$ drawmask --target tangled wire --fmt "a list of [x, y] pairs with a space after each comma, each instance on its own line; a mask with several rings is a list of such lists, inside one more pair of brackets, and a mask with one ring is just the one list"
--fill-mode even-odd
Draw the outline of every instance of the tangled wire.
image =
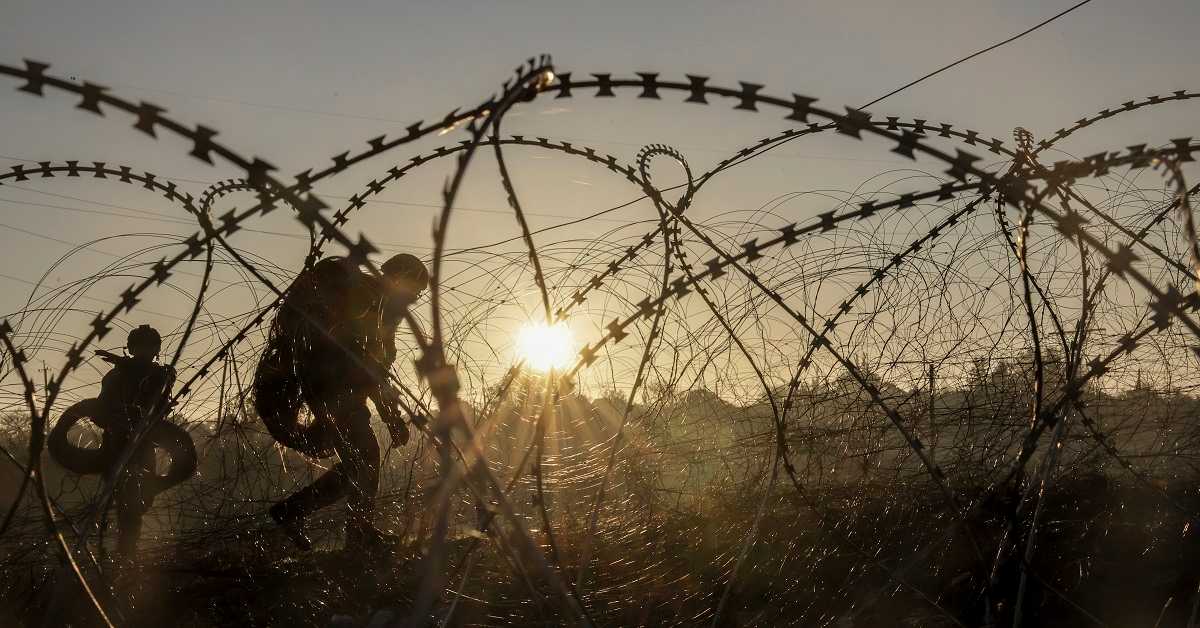
[[[193, 196], [163, 177], [127, 166], [69, 161], [14, 165], [0, 184], [82, 177], [139, 186], [186, 210], [199, 229], [185, 239], [129, 255], [75, 285], [39, 293], [1, 325], [6, 463], [16, 470], [0, 528], [5, 613], [31, 622], [74, 599], [103, 625], [137, 624], [186, 610], [195, 625], [357, 622], [374, 625], [513, 623], [776, 625], [1197, 625], [1200, 603], [1192, 524], [1200, 507], [1194, 366], [1200, 342], [1200, 255], [1186, 174], [1199, 145], [1187, 137], [1047, 164], [1043, 155], [1077, 132], [1129, 114], [1200, 96], [1186, 90], [1105, 109], [1041, 140], [1018, 127], [1012, 144], [948, 124], [823, 109], [809, 96], [768, 96], [761, 85], [713, 86], [705, 76], [665, 81], [656, 74], [574, 76], [541, 57], [523, 63], [495, 96], [392, 138], [383, 134], [287, 181], [264, 159], [237, 154], [209, 128], [174, 121], [158, 106], [124, 100], [99, 85], [54, 77], [44, 63], [0, 67], [27, 95], [79, 98], [78, 108], [133, 127], [158, 141], [183, 140], [190, 156], [245, 172]], [[417, 379], [399, 365], [387, 377], [416, 417], [417, 438], [388, 452], [383, 465], [382, 520], [406, 544], [402, 555], [367, 566], [328, 550], [297, 564], [264, 519], [265, 505], [323, 468], [321, 439], [269, 430], [253, 413], [248, 373], [282, 361], [269, 331], [293, 277], [334, 253], [380, 277], [374, 243], [345, 229], [357, 211], [410, 172], [452, 157], [433, 234], [428, 305], [404, 312]], [[153, 539], [141, 551], [160, 570], [131, 575], [107, 558], [105, 534], [112, 482], [61, 473], [42, 453], [62, 444], [78, 415], [58, 409], [88, 395], [88, 351], [138, 313], [142, 297], [178, 279], [193, 261], [203, 264], [189, 315], [171, 337], [179, 383], [168, 401], [172, 419], [198, 442], [199, 473], [156, 501]], [[701, 172], [675, 147], [650, 143], [629, 164], [577, 143], [501, 134], [506, 114], [541, 99], [629, 95], [652, 102], [666, 99], [781, 115], [792, 128], [748, 145]], [[696, 217], [705, 190], [778, 147], [824, 134], [862, 143], [941, 170], [885, 172], [855, 190], [793, 193], [770, 200], [748, 216]], [[548, 241], [531, 226], [508, 154], [529, 149], [605, 169], [630, 183], [655, 214], [585, 239]], [[477, 160], [490, 154], [520, 236], [496, 245], [450, 250], [457, 198]], [[570, 326], [590, 334], [571, 362], [543, 374], [507, 357], [505, 340], [515, 319]], [[235, 246], [235, 235], [273, 211], [290, 212], [308, 233], [304, 268], [282, 268]], [[387, 152], [455, 129], [467, 138], [397, 163], [334, 212], [312, 187]], [[103, 278], [139, 277], [74, 337], [78, 300]], [[245, 314], [216, 316], [218, 268], [234, 269], [258, 297]], [[254, 195], [251, 207], [214, 216], [213, 206], [234, 195]], [[114, 459], [125, 465], [139, 441], [156, 438], [148, 426]], [[39, 383], [30, 369], [34, 358], [59, 365]], [[295, 416], [299, 397], [276, 400]], [[318, 547], [334, 526], [318, 521]], [[74, 430], [77, 447], [99, 436]]]

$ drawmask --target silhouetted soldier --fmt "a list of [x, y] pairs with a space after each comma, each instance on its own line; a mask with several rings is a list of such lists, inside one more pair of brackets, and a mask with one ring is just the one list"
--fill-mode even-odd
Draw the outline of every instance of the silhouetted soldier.
[[[396, 357], [395, 334], [404, 313], [428, 285], [429, 275], [423, 263], [412, 255], [400, 254], [383, 263], [381, 280], [366, 274], [343, 258], [325, 258], [303, 273], [289, 287], [255, 377], [256, 408], [272, 435], [281, 443], [312, 456], [323, 457], [335, 452], [340, 460], [313, 483], [270, 508], [270, 515], [303, 550], [312, 547], [305, 530], [305, 517], [345, 496], [348, 510], [346, 546], [352, 548], [382, 544], [386, 537], [372, 525], [379, 475], [380, 446], [371, 427], [367, 399], [371, 400], [392, 434], [393, 444], [406, 444], [409, 432], [400, 413], [398, 396], [387, 380], [388, 372]], [[299, 422], [300, 404], [306, 405], [314, 416], [307, 426]]]
[[[50, 434], [48, 445], [51, 454], [63, 466], [78, 473], [117, 473], [116, 464], [131, 440], [144, 428], [147, 433], [116, 481], [114, 497], [118, 526], [118, 553], [128, 559], [134, 554], [145, 515], [158, 493], [190, 476], [194, 472], [196, 461], [193, 443], [186, 432], [162, 420], [167, 410], [167, 400], [175, 379], [174, 368], [155, 362], [161, 348], [161, 334], [148, 325], [140, 325], [128, 334], [126, 348], [129, 355], [121, 356], [98, 350], [97, 355], [115, 366], [102, 379], [100, 393], [97, 398], [81, 401], [66, 410]], [[81, 449], [70, 445], [67, 436], [69, 428], [86, 416], [104, 431], [100, 449]], [[171, 468], [164, 477], [156, 473], [155, 446], [163, 447], [171, 456]]]
[[[142, 324], [128, 334], [126, 348], [129, 356], [120, 357], [109, 354], [103, 357], [116, 366], [103, 377], [99, 399], [111, 417], [108, 429], [117, 439], [121, 451], [145, 420], [160, 421], [164, 417], [167, 400], [177, 374], [171, 366], [155, 362], [161, 350], [161, 334], [151, 326]], [[157, 493], [154, 483], [155, 467], [154, 443], [148, 438], [138, 448], [126, 466], [123, 479], [118, 483], [115, 495], [118, 524], [118, 552], [127, 557], [133, 554], [140, 534], [143, 516], [150, 508]]]

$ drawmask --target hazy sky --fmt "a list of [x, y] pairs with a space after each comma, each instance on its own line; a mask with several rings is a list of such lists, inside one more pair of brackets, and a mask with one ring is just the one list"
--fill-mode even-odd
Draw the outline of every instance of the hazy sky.
[[[363, 140], [482, 101], [529, 55], [550, 52], [560, 71], [710, 75], [714, 84], [765, 83], [770, 94], [800, 93], [819, 98], [824, 106], [860, 105], [933, 69], [1014, 34], [1066, 8], [1072, 2], [915, 0], [904, 2], [459, 2], [266, 2], [134, 1], [76, 2], [7, 0], [0, 21], [0, 59], [14, 65], [26, 58], [52, 63], [52, 72], [110, 86], [118, 95], [164, 105], [177, 120], [211, 126], [237, 151], [276, 163], [282, 176], [327, 163], [330, 156], [363, 144]], [[1014, 125], [1045, 135], [1099, 109], [1149, 95], [1200, 87], [1200, 1], [1134, 2], [1097, 0], [1049, 26], [872, 107], [872, 113], [953, 122], [1008, 141]], [[152, 194], [79, 182], [0, 187], [0, 312], [20, 309], [31, 286], [71, 245], [114, 234], [188, 234], [194, 229]], [[701, 166], [788, 125], [774, 116], [752, 116], [718, 107], [700, 113], [674, 101], [651, 104], [626, 97], [598, 103], [592, 99], [540, 100], [506, 118], [506, 130], [583, 142], [631, 161], [641, 144], [664, 141], [678, 145]], [[150, 141], [121, 121], [101, 120], [77, 110], [68, 98], [39, 99], [10, 90], [0, 90], [0, 167], [26, 160], [103, 160], [155, 171], [197, 194], [210, 182], [239, 173], [192, 161], [180, 143]], [[866, 152], [815, 141], [774, 154], [753, 180], [753, 193], [717, 189], [696, 210], [701, 217], [755, 207], [784, 190], [843, 188], [902, 161], [878, 146]], [[633, 188], [595, 169], [521, 153], [512, 164], [536, 228], [636, 197]], [[380, 197], [400, 204], [355, 226], [391, 248], [424, 252], [444, 167]], [[1063, 146], [1077, 153], [1196, 134], [1193, 104], [1160, 106], [1153, 115], [1134, 115]], [[96, 243], [48, 278], [48, 286], [75, 279], [116, 256], [163, 241], [161, 236], [147, 235]], [[343, 198], [414, 152], [461, 139], [456, 134], [373, 161], [318, 188], [320, 193]], [[517, 232], [510, 216], [485, 211], [460, 218], [457, 244], [476, 244]], [[303, 256], [303, 241], [251, 233], [238, 243], [287, 268]], [[460, 203], [478, 209], [503, 209], [503, 197], [484, 169], [483, 185], [467, 186]], [[570, 232], [576, 238], [649, 216], [644, 206]], [[300, 234], [279, 212], [257, 227]], [[89, 293], [95, 306], [116, 293], [108, 284]], [[146, 305], [148, 311], [186, 311], [186, 302]]]
[[[327, 157], [376, 134], [482, 100], [522, 60], [533, 53], [550, 52], [560, 69], [578, 72], [655, 70], [665, 75], [707, 74], [717, 83], [764, 82], [771, 93], [803, 92], [832, 107], [862, 104], [942, 64], [1011, 35], [1069, 6], [1069, 2], [974, 2], [922, 0], [903, 2], [457, 2], [215, 2], [185, 1], [27, 2], [8, 0], [0, 26], [0, 58], [12, 64], [26, 57], [51, 63], [55, 72], [108, 85], [123, 95], [164, 105], [179, 119], [209, 124], [242, 153], [262, 154], [288, 174], [324, 162]], [[1135, 3], [1097, 0], [1052, 25], [873, 107], [876, 113], [946, 120], [1005, 138], [1018, 123], [1043, 134], [1099, 108], [1149, 94], [1194, 87], [1200, 79], [1199, 3], [1189, 0]], [[146, 150], [144, 139], [114, 124], [26, 96], [9, 93], [0, 112], [5, 135], [1, 155], [32, 159], [90, 158], [129, 161]], [[654, 141], [640, 129], [610, 123], [636, 104], [606, 103], [604, 119], [565, 116], [564, 133], [613, 151]], [[693, 128], [688, 145], [715, 150], [737, 147], [755, 138]], [[181, 159], [175, 176], [213, 179], [211, 168]], [[1147, 117], [1130, 121], [1138, 130], [1181, 129]], [[348, 117], [301, 113], [238, 102], [342, 114]], [[183, 151], [160, 150], [169, 159]]]
[[[550, 52], [561, 67], [587, 71], [657, 70], [763, 82], [781, 91], [798, 90], [835, 102], [860, 104], [937, 66], [1021, 30], [1065, 8], [1071, 3], [915, 1], [903, 2], [503, 2], [200, 2], [194, 1], [10, 2], [0, 28], [0, 50], [8, 60], [30, 57], [54, 63], [58, 70], [117, 87], [149, 88], [263, 103], [302, 103], [305, 108], [404, 120], [475, 99], [518, 61], [536, 52]], [[1097, 0], [1056, 23], [888, 102], [889, 110], [973, 112], [981, 124], [1000, 114], [1059, 113], [1056, 104], [1036, 101], [1052, 96], [1067, 109], [1186, 83], [1197, 76], [1194, 30], [1200, 19], [1200, 4], [1186, 0], [1135, 3]], [[175, 106], [180, 98], [159, 93], [156, 100]], [[242, 112], [248, 121], [260, 121], [263, 110]]]

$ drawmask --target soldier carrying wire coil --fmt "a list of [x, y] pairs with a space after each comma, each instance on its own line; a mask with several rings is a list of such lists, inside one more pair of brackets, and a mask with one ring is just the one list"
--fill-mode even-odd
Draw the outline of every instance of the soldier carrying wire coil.
[[[423, 263], [413, 255], [403, 254], [390, 258], [381, 267], [382, 279], [368, 275], [344, 258], [325, 258], [302, 273], [288, 288], [254, 377], [255, 406], [269, 432], [279, 443], [315, 458], [338, 454], [339, 462], [308, 486], [273, 506], [269, 513], [299, 548], [307, 550], [313, 546], [304, 526], [307, 516], [345, 496], [347, 500], [346, 548], [376, 547], [389, 541], [372, 523], [379, 480], [380, 448], [371, 426], [367, 400], [371, 400], [391, 433], [393, 444], [405, 444], [409, 438], [397, 393], [387, 382], [388, 372], [396, 357], [395, 334], [403, 314], [429, 284], [429, 274]], [[301, 422], [301, 406], [307, 406], [313, 417], [307, 422]]]

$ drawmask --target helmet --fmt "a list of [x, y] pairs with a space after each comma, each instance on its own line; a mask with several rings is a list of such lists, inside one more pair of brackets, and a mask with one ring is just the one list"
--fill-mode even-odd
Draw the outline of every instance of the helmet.
[[160, 333], [149, 325], [143, 324], [130, 331], [127, 338], [127, 348], [130, 353], [135, 356], [154, 357], [160, 352], [162, 339]]
[[381, 267], [381, 272], [392, 281], [404, 284], [419, 293], [427, 288], [429, 284], [429, 273], [424, 264], [416, 257], [410, 254], [398, 254], [385, 261]]

